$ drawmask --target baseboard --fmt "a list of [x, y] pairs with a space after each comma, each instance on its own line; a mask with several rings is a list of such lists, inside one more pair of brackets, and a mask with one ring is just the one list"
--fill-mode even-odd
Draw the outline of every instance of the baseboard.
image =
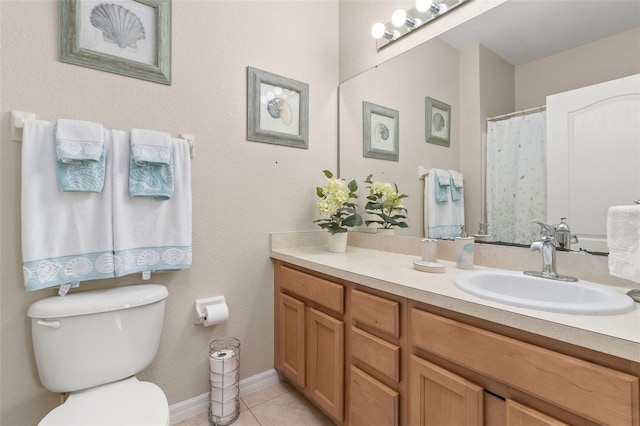
[[[209, 394], [208, 392], [184, 401], [179, 402], [170, 406], [170, 417], [172, 425], [186, 419], [207, 411], [209, 408]], [[247, 378], [240, 380], [239, 384], [240, 388], [240, 397], [244, 396], [282, 381], [274, 368]]]

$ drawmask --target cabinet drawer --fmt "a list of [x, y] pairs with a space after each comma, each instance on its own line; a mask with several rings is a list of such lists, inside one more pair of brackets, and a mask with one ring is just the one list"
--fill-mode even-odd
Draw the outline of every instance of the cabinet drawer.
[[351, 318], [360, 324], [368, 326], [378, 331], [394, 337], [400, 337], [400, 323], [399, 314], [400, 308], [399, 303], [376, 296], [357, 290], [353, 290], [351, 294]]
[[351, 344], [352, 356], [381, 373], [381, 374], [398, 383], [400, 380], [400, 348], [377, 337], [352, 326], [351, 333]]
[[316, 303], [340, 314], [344, 313], [344, 287], [339, 284], [284, 266], [280, 266], [280, 288], [297, 295], [305, 299]]
[[416, 309], [411, 309], [411, 342], [418, 347], [470, 369], [597, 422], [605, 424], [627, 425], [636, 424], [639, 414], [639, 383], [636, 377], [553, 351], [474, 327]]
[[399, 425], [399, 393], [393, 390], [369, 376], [357, 367], [351, 366], [350, 373], [350, 421], [351, 426], [395, 426]]

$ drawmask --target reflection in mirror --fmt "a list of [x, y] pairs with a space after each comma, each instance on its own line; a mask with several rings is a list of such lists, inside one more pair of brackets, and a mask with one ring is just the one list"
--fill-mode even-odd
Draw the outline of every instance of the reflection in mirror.
[[[480, 222], [486, 221], [485, 203], [483, 191], [485, 166], [481, 140], [487, 131], [487, 118], [545, 105], [547, 96], [640, 73], [640, 1], [611, 1], [605, 2], [511, 0], [437, 38], [429, 41], [340, 84], [339, 150], [340, 172], [344, 177], [360, 179], [372, 173], [383, 180], [395, 182], [410, 196], [407, 200], [410, 223], [405, 235], [424, 236], [423, 201], [424, 181], [418, 178], [418, 167], [461, 170], [464, 174], [465, 220], [469, 234], [477, 233]], [[367, 101], [399, 111], [399, 162], [363, 158], [362, 153], [362, 101]], [[425, 97], [434, 98], [451, 106], [451, 142], [449, 148], [425, 143]], [[572, 231], [580, 235], [581, 211], [566, 216]], [[554, 225], [560, 222], [560, 214], [535, 218]], [[516, 237], [507, 235], [499, 239], [513, 243]], [[593, 170], [594, 179], [608, 171]], [[529, 225], [527, 232], [535, 233], [535, 226]], [[528, 237], [523, 237], [523, 244], [529, 244]], [[553, 168], [568, 170], [568, 166]]]

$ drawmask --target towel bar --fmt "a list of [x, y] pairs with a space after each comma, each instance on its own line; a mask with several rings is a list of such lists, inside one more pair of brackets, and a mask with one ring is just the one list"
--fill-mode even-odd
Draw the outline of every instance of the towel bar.
[[[11, 140], [19, 142], [22, 141], [24, 124], [28, 120], [35, 119], [37, 118], [36, 113], [19, 111], [11, 111]], [[190, 158], [194, 159], [194, 154], [195, 136], [188, 134], [180, 134], [177, 138], [184, 141], [189, 147]]]

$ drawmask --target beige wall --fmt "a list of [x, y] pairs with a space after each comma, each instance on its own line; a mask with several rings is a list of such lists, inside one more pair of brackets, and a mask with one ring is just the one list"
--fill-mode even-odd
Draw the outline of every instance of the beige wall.
[[[49, 289], [26, 294], [22, 285], [20, 230], [20, 143], [10, 141], [10, 110], [34, 111], [41, 119], [74, 118], [102, 122], [109, 128], [127, 129], [138, 127], [196, 135], [196, 154], [193, 160], [193, 267], [190, 271], [154, 275], [151, 281], [166, 284], [169, 292], [162, 343], [155, 363], [140, 376], [161, 385], [172, 405], [208, 391], [207, 346], [212, 339], [230, 334], [242, 340], [241, 379], [273, 367], [272, 268], [269, 256], [269, 232], [319, 229], [311, 223], [316, 217], [314, 187], [324, 181], [321, 169], [337, 167], [338, 1], [173, 1], [172, 86], [167, 86], [58, 62], [58, 0], [1, 0], [1, 112], [0, 155], [1, 245], [0, 306], [1, 310], [0, 425], [32, 425], [57, 404], [58, 398], [40, 386], [32, 352], [30, 323], [25, 314], [30, 303], [55, 293]], [[246, 141], [246, 66], [253, 66], [310, 84], [310, 138], [308, 150]], [[231, 317], [225, 325], [206, 328], [193, 324], [193, 301], [198, 298], [225, 294]], [[140, 282], [139, 275], [121, 279], [82, 283], [82, 290]]]

